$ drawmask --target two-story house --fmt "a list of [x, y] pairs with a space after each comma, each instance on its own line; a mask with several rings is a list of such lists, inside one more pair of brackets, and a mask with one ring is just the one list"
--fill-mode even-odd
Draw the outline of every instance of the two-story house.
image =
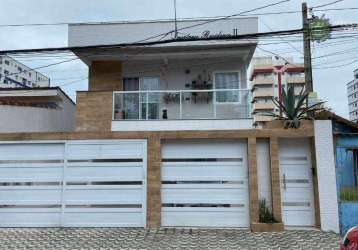
[[32, 226], [191, 227], [229, 227], [264, 230], [259, 220], [259, 199], [265, 199], [278, 223], [276, 229], [304, 227], [338, 231], [338, 220], [331, 121], [308, 122], [299, 129], [266, 128], [252, 129], [251, 108], [251, 92], [248, 88], [247, 69], [254, 53], [257, 41], [248, 35], [259, 32], [257, 18], [234, 18], [211, 20], [179, 20], [176, 33], [174, 20], [69, 25], [69, 45], [73, 51], [89, 68], [89, 80], [88, 91], [77, 92], [76, 131], [68, 133], [31, 133], [11, 135], [0, 134], [0, 182], [7, 183], [0, 190], [1, 203], [7, 206], [0, 209], [3, 214], [0, 226], [26, 225]]

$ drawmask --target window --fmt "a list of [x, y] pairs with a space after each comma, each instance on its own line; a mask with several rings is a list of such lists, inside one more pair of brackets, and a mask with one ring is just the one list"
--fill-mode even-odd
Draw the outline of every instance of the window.
[[[124, 95], [124, 99], [123, 110], [125, 119], [142, 119], [144, 120], [159, 119], [159, 97], [158, 93], [149, 93], [147, 101], [147, 94], [145, 93], [140, 94], [136, 93], [128, 93]], [[159, 78], [155, 77], [146, 77], [140, 78], [134, 77], [136, 78], [124, 78], [123, 83], [124, 91], [135, 91], [142, 90], [140, 91], [153, 90], [160, 90]], [[148, 111], [146, 110], [148, 106]]]
[[233, 89], [238, 89], [240, 88], [239, 77], [239, 73], [237, 72], [217, 72], [219, 73], [215, 73], [214, 78], [215, 89], [222, 90], [229, 89], [231, 90], [225, 91], [220, 91], [216, 92], [216, 102], [219, 103], [232, 103], [239, 102], [240, 97], [239, 96], [239, 90], [237, 91], [233, 91]]
[[4, 74], [7, 75], [9, 74], [9, 71], [5, 70], [4, 70]]
[[18, 71], [21, 72], [22, 72], [22, 68], [20, 67], [18, 67]]
[[10, 65], [10, 62], [7, 60], [5, 60], [5, 63], [6, 65]]
[[304, 77], [305, 75], [305, 73], [303, 72], [288, 72], [288, 76], [291, 77]]
[[8, 80], [6, 78], [4, 81], [4, 84], [8, 84]]

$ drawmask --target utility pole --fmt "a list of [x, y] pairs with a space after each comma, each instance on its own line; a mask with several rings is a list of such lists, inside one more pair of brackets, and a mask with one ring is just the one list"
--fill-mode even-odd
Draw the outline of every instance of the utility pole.
[[313, 82], [312, 73], [311, 52], [311, 37], [310, 26], [308, 16], [308, 10], [307, 3], [305, 2], [303, 3], [302, 4], [302, 11], [303, 31], [303, 35], [304, 61], [305, 79], [305, 83], [306, 93], [314, 92], [313, 91]]
[[178, 36], [178, 32], [177, 21], [177, 12], [176, 5], [177, 7], [176, 0], [174, 0], [174, 7], [175, 21], [175, 38], [179, 37]]

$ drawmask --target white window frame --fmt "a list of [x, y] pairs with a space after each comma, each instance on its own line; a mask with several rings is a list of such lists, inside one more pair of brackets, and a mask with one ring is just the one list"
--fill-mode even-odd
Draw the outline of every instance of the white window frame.
[[[216, 85], [215, 79], [216, 79], [215, 75], [219, 73], [235, 73], [238, 75], [239, 85], [238, 91], [239, 90], [241, 89], [241, 74], [240, 70], [221, 70], [217, 71], [213, 71], [212, 73], [213, 85], [213, 89], [216, 90]], [[239, 101], [237, 102], [217, 102], [216, 95], [216, 91], [214, 93], [214, 99], [215, 105], [240, 104], [242, 103], [241, 92], [240, 90], [239, 92]]]
[[[139, 96], [139, 104], [140, 102], [139, 109], [139, 120], [143, 120], [148, 120], [148, 113], [149, 105], [147, 105], [151, 102], [146, 102], [141, 102], [141, 98]], [[142, 76], [136, 77], [134, 78], [138, 78], [139, 82], [139, 91], [147, 91], [142, 89], [143, 85], [143, 83], [144, 79], [149, 78], [156, 78], [158, 81], [158, 90], [160, 90], [161, 81], [160, 76], [154, 75], [152, 76]], [[142, 104], [144, 103], [144, 104], [146, 103], [146, 117], [143, 119], [142, 114]], [[158, 120], [160, 116], [160, 110], [158, 110]], [[160, 108], [160, 101], [158, 101], [158, 105]], [[148, 94], [146, 98], [150, 98], [148, 96]]]

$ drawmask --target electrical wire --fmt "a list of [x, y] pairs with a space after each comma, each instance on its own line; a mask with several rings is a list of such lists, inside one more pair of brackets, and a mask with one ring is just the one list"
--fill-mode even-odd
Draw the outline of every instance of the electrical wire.
[[345, 0], [337, 0], [329, 3], [316, 6], [309, 8], [311, 9], [320, 8], [332, 5], [343, 1]]

